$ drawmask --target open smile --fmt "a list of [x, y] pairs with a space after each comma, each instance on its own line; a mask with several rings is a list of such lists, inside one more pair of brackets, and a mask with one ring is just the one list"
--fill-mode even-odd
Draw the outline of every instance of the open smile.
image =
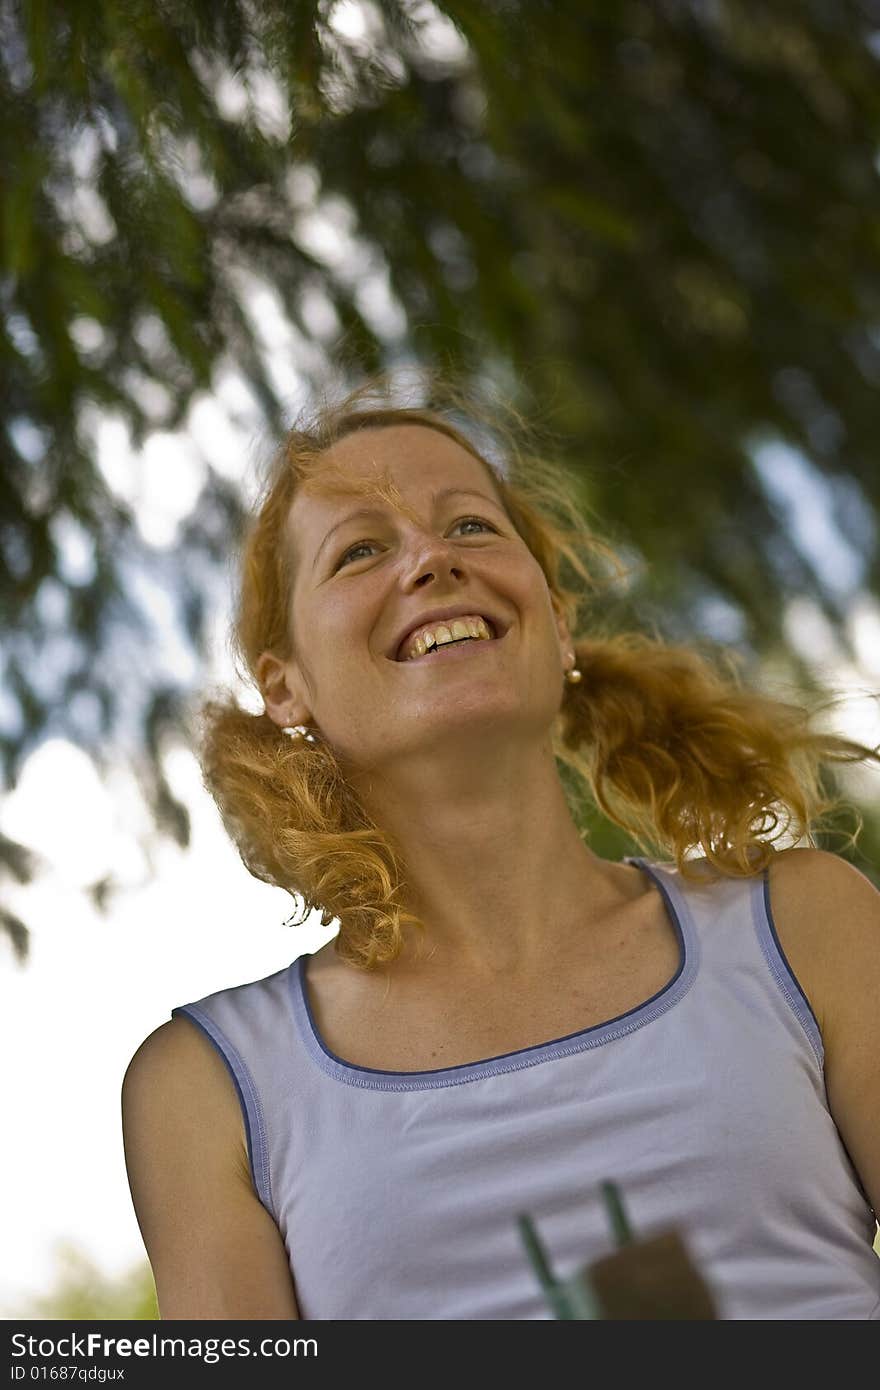
[[457, 641], [449, 642], [433, 648], [421, 656], [395, 664], [411, 667], [418, 665], [427, 666], [464, 659], [469, 655], [474, 655], [479, 651], [484, 651], [495, 647], [504, 640], [504, 637], [495, 637], [490, 640], [472, 639], [461, 639]]

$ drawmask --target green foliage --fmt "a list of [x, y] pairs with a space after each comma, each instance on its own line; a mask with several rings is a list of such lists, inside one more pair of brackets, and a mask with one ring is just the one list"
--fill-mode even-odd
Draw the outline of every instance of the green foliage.
[[148, 1264], [138, 1265], [119, 1278], [112, 1279], [101, 1273], [91, 1260], [70, 1243], [58, 1246], [56, 1284], [50, 1292], [17, 1311], [15, 1315], [21, 1318], [47, 1320], [157, 1320], [159, 1316], [152, 1273]]
[[[208, 599], [242, 521], [239, 492], [212, 469], [173, 550], [155, 553], [99, 467], [88, 410], [115, 411], [136, 443], [186, 421], [189, 404], [231, 363], [249, 384], [258, 412], [251, 424], [277, 430], [295, 403], [281, 398], [241, 288], [243, 269], [272, 285], [293, 327], [297, 370], [308, 381], [344, 349], [362, 371], [414, 357], [498, 380], [524, 410], [546, 424], [608, 533], [646, 556], [646, 578], [627, 595], [621, 620], [678, 637], [697, 634], [736, 642], [750, 658], [777, 649], [809, 691], [814, 682], [782, 631], [786, 600], [809, 596], [839, 629], [853, 585], [831, 585], [799, 547], [752, 463], [756, 441], [786, 440], [831, 484], [829, 512], [849, 546], [860, 584], [878, 591], [876, 393], [880, 375], [880, 52], [871, 7], [852, 0], [812, 0], [808, 5], [656, 4], [649, 0], [586, 7], [580, 0], [369, 0], [341, 7], [326, 0], [196, 0], [185, 5], [76, 0], [0, 0], [0, 587], [6, 628], [2, 677], [8, 707], [0, 727], [0, 758], [7, 783], [47, 731], [73, 738], [101, 762], [125, 752], [160, 828], [186, 844], [187, 821], [162, 772], [162, 743], [179, 728], [187, 681], [160, 668], [157, 636], [132, 589], [136, 569], [170, 594], [184, 636], [203, 653]], [[72, 528], [89, 558], [77, 575], [66, 560]]]

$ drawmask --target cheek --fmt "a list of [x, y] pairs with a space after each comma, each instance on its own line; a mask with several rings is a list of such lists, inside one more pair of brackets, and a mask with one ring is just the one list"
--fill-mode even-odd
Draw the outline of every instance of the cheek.
[[340, 584], [337, 590], [323, 595], [320, 603], [311, 605], [306, 616], [305, 645], [312, 667], [327, 676], [353, 663], [362, 662], [371, 645], [376, 642], [377, 625], [381, 623], [382, 604], [371, 584], [359, 580], [355, 585]]
[[550, 589], [543, 571], [537, 562], [533, 560], [525, 573], [521, 573], [519, 582], [524, 610], [528, 609], [534, 614], [538, 612], [546, 615], [546, 620], [555, 630], [555, 616]]
[[376, 606], [373, 595], [373, 587], [368, 582], [355, 585], [340, 584], [334, 591], [330, 591], [313, 617], [313, 632], [323, 643], [342, 644], [349, 642], [360, 633], [369, 631]]

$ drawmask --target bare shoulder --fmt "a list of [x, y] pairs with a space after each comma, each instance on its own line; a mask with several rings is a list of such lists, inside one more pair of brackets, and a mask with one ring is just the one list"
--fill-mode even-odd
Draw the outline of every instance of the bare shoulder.
[[204, 1103], [215, 1108], [219, 1105], [230, 1114], [241, 1120], [241, 1112], [227, 1068], [216, 1048], [194, 1023], [183, 1017], [175, 1017], [158, 1026], [138, 1047], [127, 1067], [123, 1084], [126, 1089], [132, 1090], [144, 1083], [152, 1085], [161, 1080], [163, 1092], [179, 1094], [192, 1093], [204, 1096]]
[[805, 957], [822, 1011], [819, 1017], [825, 1052], [825, 1083], [830, 1111], [875, 1214], [880, 1213], [880, 1015], [880, 891], [864, 873], [836, 855], [814, 849], [794, 850], [781, 855], [770, 871], [776, 899], [777, 927], [784, 939], [783, 950], [806, 948]]
[[807, 995], [824, 1037], [847, 1004], [854, 981], [854, 973], [875, 968], [880, 961], [880, 892], [868, 877], [848, 861], [829, 851], [795, 847], [778, 853], [770, 863], [768, 877], [771, 916], [781, 945]]
[[159, 1072], [167, 1075], [169, 1082], [181, 1085], [214, 1077], [223, 1076], [225, 1066], [216, 1049], [196, 1025], [184, 1016], [177, 1016], [163, 1023], [150, 1033], [139, 1046], [129, 1062], [125, 1076], [125, 1084], [135, 1083], [142, 1074]]
[[126, 1166], [135, 1211], [153, 1271], [161, 1318], [295, 1318], [299, 1316], [287, 1253], [278, 1226], [253, 1189], [242, 1110], [232, 1078], [212, 1043], [187, 1018], [179, 1017], [162, 1024], [141, 1043], [129, 1063], [122, 1085], [122, 1121]]
[[125, 1084], [135, 1083], [142, 1074], [158, 1070], [168, 1070], [171, 1075], [178, 1074], [181, 1062], [186, 1066], [186, 1058], [192, 1063], [204, 1065], [208, 1053], [205, 1047], [196, 1045], [197, 1030], [185, 1018], [175, 1017], [163, 1023], [151, 1032], [138, 1047], [132, 1057], [125, 1074]]
[[243, 1181], [249, 1183], [247, 1140], [240, 1104], [226, 1066], [213, 1044], [185, 1017], [175, 1017], [157, 1027], [138, 1047], [126, 1069], [122, 1089], [123, 1113], [132, 1124], [162, 1126], [172, 1121], [182, 1140], [188, 1131], [191, 1142], [200, 1133], [211, 1136], [212, 1148], [218, 1162], [227, 1162]]

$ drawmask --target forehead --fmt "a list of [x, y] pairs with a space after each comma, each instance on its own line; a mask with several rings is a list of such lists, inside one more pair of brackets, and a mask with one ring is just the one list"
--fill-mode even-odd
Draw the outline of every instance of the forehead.
[[441, 488], [458, 486], [483, 492], [489, 497], [499, 498], [488, 469], [473, 453], [450, 437], [425, 425], [396, 425], [361, 429], [344, 437], [321, 455], [314, 476], [301, 486], [291, 505], [290, 521], [294, 536], [334, 522], [353, 506], [422, 507], [422, 500]]

